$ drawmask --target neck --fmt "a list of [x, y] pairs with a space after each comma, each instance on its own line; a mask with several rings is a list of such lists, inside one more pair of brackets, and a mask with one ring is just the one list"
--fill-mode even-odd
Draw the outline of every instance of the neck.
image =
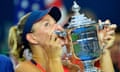
[[46, 69], [47, 62], [46, 64], [47, 60], [47, 56], [42, 47], [36, 46], [35, 46], [31, 48], [32, 52], [32, 58], [35, 62], [39, 64], [44, 68]]

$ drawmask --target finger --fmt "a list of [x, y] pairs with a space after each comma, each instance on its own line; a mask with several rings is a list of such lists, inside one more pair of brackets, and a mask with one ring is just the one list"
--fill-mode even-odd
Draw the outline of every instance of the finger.
[[51, 34], [50, 37], [50, 42], [53, 42], [57, 40], [57, 36], [55, 34]]
[[113, 30], [109, 31], [107, 33], [108, 36], [115, 35], [115, 31]]
[[114, 38], [113, 38], [109, 40], [106, 40], [105, 44], [105, 48], [110, 48], [114, 43]]
[[50, 40], [49, 38], [48, 44], [49, 48], [55, 48], [56, 44], [55, 41], [56, 43], [57, 37], [56, 36], [52, 34], [51, 36], [50, 34]]
[[111, 30], [115, 30], [117, 26], [116, 24], [113, 24], [109, 26], [110, 31]]
[[54, 48], [59, 48], [57, 47], [61, 48], [60, 44], [60, 40], [57, 35], [53, 34], [51, 36], [50, 45], [56, 47]]
[[104, 30], [105, 28], [107, 32], [108, 31], [110, 30], [109, 26], [110, 28], [111, 24], [110, 20], [106, 20], [104, 23]]
[[106, 45], [111, 44], [113, 44], [115, 39], [115, 37], [114, 36], [110, 36], [106, 38], [104, 42]]
[[98, 20], [99, 27], [99, 31], [104, 31], [102, 30], [106, 31], [104, 30], [107, 26], [104, 21], [103, 23], [101, 20]]
[[101, 28], [102, 29], [106, 29], [104, 30], [110, 29], [108, 28], [111, 23], [110, 20], [107, 20], [103, 22], [100, 20], [99, 19], [99, 24]]
[[56, 41], [53, 41], [58, 45], [60, 45], [60, 39], [58, 38], [56, 38]]
[[105, 40], [104, 44], [104, 48], [110, 48], [114, 43], [115, 37], [114, 37], [109, 40]]
[[105, 22], [105, 24], [109, 24], [110, 26], [111, 23], [109, 19], [108, 18]]
[[105, 37], [104, 36], [104, 40], [110, 40], [115, 37], [110, 35]]
[[113, 31], [111, 30], [115, 31], [116, 27], [117, 27], [116, 24], [112, 24], [108, 26], [106, 31]]

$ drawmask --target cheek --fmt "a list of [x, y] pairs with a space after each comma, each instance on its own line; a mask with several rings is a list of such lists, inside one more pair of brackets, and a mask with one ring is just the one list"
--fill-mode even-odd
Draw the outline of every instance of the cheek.
[[44, 44], [46, 40], [47, 41], [49, 37], [49, 35], [48, 31], [39, 31], [35, 34], [37, 34], [36, 37], [37, 35], [37, 39], [40, 44]]

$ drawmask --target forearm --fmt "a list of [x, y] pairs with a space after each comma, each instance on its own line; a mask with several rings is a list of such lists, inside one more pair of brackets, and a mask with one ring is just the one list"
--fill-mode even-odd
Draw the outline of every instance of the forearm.
[[110, 53], [108, 49], [105, 49], [103, 55], [101, 57], [100, 62], [101, 68], [103, 72], [114, 72], [113, 66], [111, 58]]
[[61, 63], [61, 58], [56, 58], [54, 59], [48, 59], [48, 67], [47, 72], [65, 72], [63, 70], [62, 61]]

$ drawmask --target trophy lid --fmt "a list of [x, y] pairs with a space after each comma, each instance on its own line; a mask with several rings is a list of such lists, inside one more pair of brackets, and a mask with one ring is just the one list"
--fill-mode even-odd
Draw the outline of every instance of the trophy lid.
[[84, 15], [86, 14], [80, 14], [79, 10], [80, 12], [80, 7], [75, 0], [74, 2], [73, 0], [72, 12], [73, 10], [73, 16], [71, 16], [71, 19], [69, 23], [67, 24], [69, 24], [68, 28], [71, 28], [84, 26], [88, 26], [92, 24], [95, 24], [96, 22], [90, 18], [88, 18]]

